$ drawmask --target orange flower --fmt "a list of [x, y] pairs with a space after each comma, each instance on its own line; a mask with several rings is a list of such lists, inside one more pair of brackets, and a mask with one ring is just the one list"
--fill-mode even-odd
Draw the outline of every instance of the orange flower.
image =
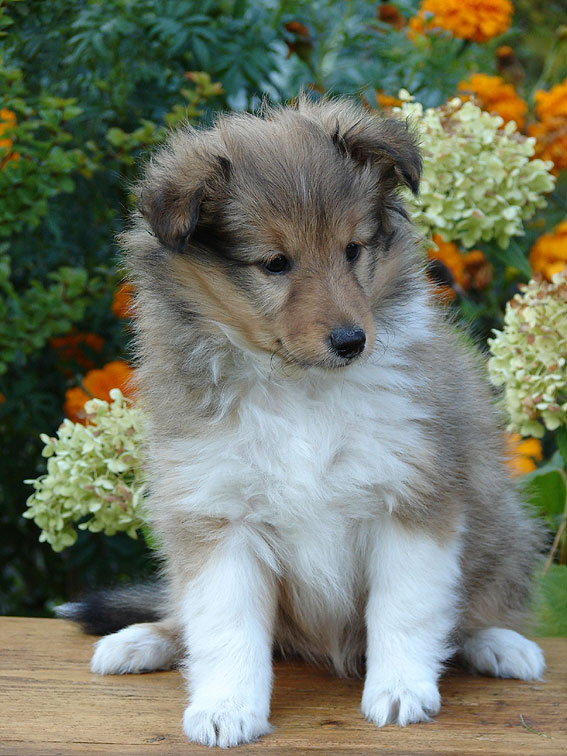
[[398, 107], [402, 105], [402, 100], [390, 95], [388, 95], [379, 90], [376, 90], [376, 98], [381, 108], [385, 109], [389, 109], [394, 107]]
[[481, 250], [473, 250], [463, 254], [465, 273], [468, 279], [469, 287], [476, 290], [481, 290], [487, 287], [492, 279], [492, 267]]
[[[432, 261], [438, 261], [449, 273], [448, 279], [452, 278], [454, 283], [462, 289], [466, 287], [466, 278], [463, 258], [455, 244], [451, 242], [445, 242], [440, 235], [436, 234], [432, 237], [437, 249], [431, 247], [427, 253], [428, 259]], [[442, 301], [451, 301], [456, 295], [453, 287], [448, 283], [438, 283], [436, 293]]]
[[546, 160], [551, 160], [554, 164], [553, 172], [557, 174], [560, 170], [567, 170], [567, 78], [561, 83], [556, 85], [548, 92], [537, 90], [535, 94], [535, 111], [540, 121], [528, 126], [528, 134], [536, 138], [536, 157]]
[[474, 95], [483, 109], [501, 116], [505, 123], [514, 120], [519, 130], [523, 127], [528, 107], [526, 102], [518, 96], [513, 86], [506, 83], [501, 76], [491, 76], [480, 73], [472, 75], [468, 81], [460, 82], [458, 86], [459, 90]]
[[133, 370], [125, 361], [112, 361], [99, 370], [93, 370], [87, 373], [83, 379], [81, 387], [74, 387], [66, 391], [64, 407], [64, 412], [66, 416], [75, 422], [86, 423], [86, 418], [84, 406], [87, 401], [94, 398], [110, 401], [110, 389], [119, 388], [125, 396], [133, 397], [135, 390], [133, 383]]
[[452, 279], [452, 285], [448, 282], [438, 283], [436, 293], [442, 301], [452, 301], [456, 295], [455, 289], [465, 290], [470, 288], [482, 289], [491, 281], [492, 269], [481, 250], [473, 250], [467, 253], [462, 253], [454, 243], [445, 241], [438, 233], [433, 236], [433, 241], [438, 249], [430, 248], [427, 253], [428, 259], [440, 263], [449, 275], [438, 277], [445, 279]]
[[383, 3], [377, 7], [377, 16], [380, 21], [391, 26], [399, 31], [405, 26], [405, 20], [396, 6], [390, 3]]
[[510, 0], [422, 0], [421, 6], [416, 17], [410, 19], [409, 27], [416, 33], [422, 33], [439, 29], [449, 31], [456, 37], [477, 42], [485, 42], [503, 33], [510, 25], [513, 12], [513, 6]]
[[567, 265], [567, 220], [560, 223], [552, 232], [544, 234], [538, 238], [530, 250], [529, 260], [533, 272], [542, 274], [547, 280], [551, 280], [553, 275], [563, 270]]
[[563, 82], [556, 85], [548, 92], [541, 90], [537, 90], [534, 96], [536, 114], [540, 120], [544, 121], [556, 117], [567, 118], [567, 77]]
[[111, 308], [114, 315], [119, 318], [127, 318], [132, 316], [133, 312], [133, 303], [134, 289], [133, 284], [123, 283], [115, 291]]
[[519, 477], [527, 473], [531, 472], [537, 468], [536, 462], [540, 462], [543, 458], [541, 442], [535, 438], [523, 438], [518, 434], [511, 433], [506, 435], [506, 446], [508, 457], [506, 461], [511, 477]]
[[93, 333], [83, 333], [72, 330], [64, 336], [50, 339], [49, 343], [52, 349], [58, 351], [62, 360], [66, 362], [72, 361], [88, 369], [94, 367], [93, 361], [82, 351], [82, 347], [87, 346], [91, 351], [100, 352], [105, 341], [101, 337]]
[[[16, 126], [17, 120], [15, 113], [7, 108], [2, 108], [0, 111], [0, 135], [12, 129]], [[18, 152], [10, 152], [14, 141], [9, 138], [0, 139], [0, 149], [4, 148], [7, 152], [0, 164], [0, 169], [4, 167], [9, 160], [18, 160], [20, 156]]]
[[529, 136], [536, 138], [535, 153], [535, 157], [544, 160], [552, 161], [554, 165], [552, 171], [556, 175], [562, 170], [567, 170], [567, 118], [555, 117], [542, 122], [537, 122], [528, 126], [527, 132]]

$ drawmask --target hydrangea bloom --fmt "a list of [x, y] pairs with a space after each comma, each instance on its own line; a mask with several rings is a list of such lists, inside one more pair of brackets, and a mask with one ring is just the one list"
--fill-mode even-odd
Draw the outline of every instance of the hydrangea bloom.
[[46, 475], [25, 482], [34, 486], [35, 491], [28, 499], [24, 517], [34, 520], [41, 530], [40, 541], [49, 543], [56, 552], [73, 544], [78, 536], [75, 527], [111, 535], [123, 530], [134, 539], [142, 523], [140, 512], [145, 485], [142, 479], [142, 453], [143, 449], [142, 412], [128, 404], [118, 389], [112, 389], [110, 403], [95, 398], [86, 404], [88, 425], [83, 425], [66, 419], [59, 428], [56, 438], [41, 434], [44, 445], [43, 456], [48, 458]]
[[504, 400], [510, 419], [509, 430], [536, 437], [544, 436], [544, 427], [552, 431], [562, 425], [567, 426], [567, 276], [557, 273], [549, 283], [540, 278], [520, 287], [522, 292], [514, 296], [506, 308], [504, 327], [502, 331], [494, 331], [495, 337], [487, 342], [493, 355], [488, 362], [489, 374], [493, 385], [504, 386]]
[[399, 93], [405, 101], [401, 107], [393, 109], [393, 113], [408, 118], [419, 131], [424, 160], [424, 167], [419, 198], [409, 198], [414, 220], [429, 238], [434, 232], [441, 233], [445, 241], [458, 241], [467, 249], [481, 241], [488, 242], [494, 239], [504, 249], [512, 237], [523, 233], [523, 223], [546, 204], [544, 194], [553, 190], [554, 180], [550, 172], [552, 163], [530, 159], [534, 153], [534, 140], [518, 134], [514, 122], [503, 125], [502, 117], [488, 114], [472, 103], [455, 98], [442, 106], [425, 110], [421, 104], [413, 102], [406, 91]]

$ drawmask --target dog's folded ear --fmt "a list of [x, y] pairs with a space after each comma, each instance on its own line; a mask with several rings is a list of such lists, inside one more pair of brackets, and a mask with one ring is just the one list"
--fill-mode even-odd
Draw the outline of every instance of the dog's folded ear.
[[159, 187], [146, 188], [141, 192], [138, 206], [141, 213], [150, 225], [153, 232], [160, 242], [171, 251], [180, 252], [196, 226], [204, 190], [204, 186], [198, 186], [191, 190], [177, 186], [172, 182], [168, 182]]
[[381, 181], [393, 188], [400, 184], [406, 185], [417, 196], [422, 168], [422, 160], [416, 136], [405, 121], [394, 119], [383, 119], [365, 114], [351, 125], [345, 124], [342, 130], [339, 118], [332, 136], [334, 143], [338, 150], [349, 155], [354, 161], [362, 165], [370, 164], [381, 171]]
[[174, 252], [182, 252], [194, 231], [203, 212], [203, 205], [218, 195], [218, 185], [227, 183], [230, 173], [230, 161], [222, 156], [196, 155], [186, 164], [171, 164], [171, 171], [164, 170], [168, 161], [159, 162], [159, 172], [151, 164], [140, 186], [138, 208], [150, 226], [154, 234], [165, 247]]

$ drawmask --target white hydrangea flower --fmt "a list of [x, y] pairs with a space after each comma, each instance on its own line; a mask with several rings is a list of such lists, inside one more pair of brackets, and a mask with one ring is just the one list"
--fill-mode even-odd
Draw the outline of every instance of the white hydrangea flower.
[[66, 419], [57, 432], [57, 437], [40, 436], [45, 445], [42, 455], [47, 458], [47, 474], [25, 482], [34, 486], [35, 491], [27, 500], [27, 509], [22, 516], [34, 520], [41, 530], [40, 541], [49, 543], [55, 551], [60, 551], [74, 543], [77, 537], [75, 527], [112, 535], [123, 530], [132, 538], [137, 538], [137, 530], [142, 524], [140, 513], [145, 487], [142, 477], [142, 458], [143, 448], [142, 413], [128, 402], [117, 388], [110, 392], [112, 402], [93, 399], [85, 405], [88, 423], [84, 425]]
[[424, 166], [419, 198], [408, 196], [413, 219], [424, 234], [430, 238], [435, 233], [440, 233], [446, 241], [457, 241], [468, 249], [481, 241], [488, 242], [494, 240], [504, 249], [508, 246], [510, 238], [523, 233], [523, 223], [546, 204], [545, 194], [553, 189], [552, 162], [533, 159], [535, 140], [517, 133], [515, 123], [510, 121], [503, 129], [503, 118], [485, 112], [471, 102], [455, 98], [441, 107], [425, 109], [403, 90], [398, 94], [403, 103], [392, 112], [405, 118], [416, 127], [420, 137]]
[[504, 402], [510, 418], [509, 430], [516, 431], [525, 436], [541, 437], [544, 433], [544, 427], [552, 431], [563, 425], [567, 427], [567, 278], [565, 273], [555, 275], [551, 283], [541, 280], [532, 280], [507, 304], [503, 331], [494, 331], [495, 337], [487, 341], [493, 355], [487, 364], [491, 381], [495, 386], [504, 386]]

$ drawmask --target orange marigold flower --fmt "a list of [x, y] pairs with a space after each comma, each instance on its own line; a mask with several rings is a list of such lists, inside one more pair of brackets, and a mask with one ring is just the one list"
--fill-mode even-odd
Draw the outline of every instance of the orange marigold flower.
[[567, 267], [567, 220], [560, 223], [552, 232], [544, 234], [538, 238], [532, 247], [530, 252], [529, 259], [531, 267], [534, 273], [539, 273], [544, 276], [547, 280], [551, 280], [552, 276]]
[[377, 12], [377, 16], [380, 21], [391, 26], [399, 31], [405, 26], [405, 20], [399, 11], [396, 5], [389, 3], [383, 3], [378, 6]]
[[531, 472], [537, 468], [536, 462], [540, 462], [543, 457], [541, 442], [535, 438], [523, 438], [518, 434], [506, 434], [506, 448], [508, 457], [506, 461], [511, 477], [519, 477], [527, 473]]
[[124, 396], [133, 397], [135, 390], [133, 378], [133, 370], [126, 362], [117, 360], [106, 364], [102, 369], [89, 371], [85, 376], [80, 387], [74, 387], [66, 391], [64, 407], [64, 414], [74, 422], [86, 423], [86, 416], [84, 410], [84, 404], [92, 398], [96, 398], [111, 402], [110, 390], [114, 388], [120, 389]]
[[433, 234], [433, 241], [437, 248], [431, 247], [427, 253], [428, 259], [440, 263], [448, 272], [453, 281], [453, 285], [442, 283], [437, 286], [437, 294], [444, 301], [451, 301], [456, 297], [455, 288], [465, 290], [470, 288], [482, 289], [490, 282], [492, 275], [492, 268], [481, 250], [472, 250], [466, 253], [462, 253], [455, 243], [445, 241], [439, 234]]
[[522, 128], [525, 122], [525, 118], [528, 108], [527, 103], [517, 95], [515, 88], [510, 84], [506, 83], [502, 77], [479, 73], [472, 75], [468, 81], [460, 82], [457, 88], [461, 91], [474, 95], [481, 107], [491, 113], [495, 113], [501, 116], [505, 123], [514, 120], [518, 129]]
[[88, 369], [94, 367], [94, 363], [83, 351], [84, 346], [95, 352], [100, 352], [105, 341], [99, 336], [93, 333], [78, 332], [73, 329], [67, 334], [63, 336], [50, 339], [49, 343], [52, 349], [58, 351], [62, 360], [66, 362], [73, 361]]
[[111, 309], [114, 315], [119, 318], [127, 318], [132, 316], [133, 312], [133, 304], [134, 288], [132, 284], [126, 283], [122, 283], [116, 290], [114, 294]]
[[421, 33], [438, 29], [449, 31], [456, 37], [477, 42], [485, 42], [501, 34], [509, 28], [514, 9], [510, 0], [422, 0], [421, 6], [417, 16], [410, 20], [410, 27], [414, 32]]
[[534, 97], [536, 114], [540, 120], [544, 121], [551, 118], [560, 117], [567, 119], [567, 77], [563, 82], [556, 85], [548, 92], [541, 90], [536, 91]]
[[567, 78], [561, 83], [556, 85], [548, 92], [537, 90], [535, 94], [535, 111], [540, 121], [528, 126], [528, 134], [536, 138], [535, 156], [545, 160], [551, 160], [554, 164], [554, 174], [562, 170], [567, 170]]
[[529, 125], [527, 129], [528, 135], [536, 138], [535, 151], [534, 157], [544, 160], [553, 162], [552, 174], [556, 175], [562, 170], [567, 170], [567, 118], [557, 117], [553, 117], [541, 122], [537, 122]]

